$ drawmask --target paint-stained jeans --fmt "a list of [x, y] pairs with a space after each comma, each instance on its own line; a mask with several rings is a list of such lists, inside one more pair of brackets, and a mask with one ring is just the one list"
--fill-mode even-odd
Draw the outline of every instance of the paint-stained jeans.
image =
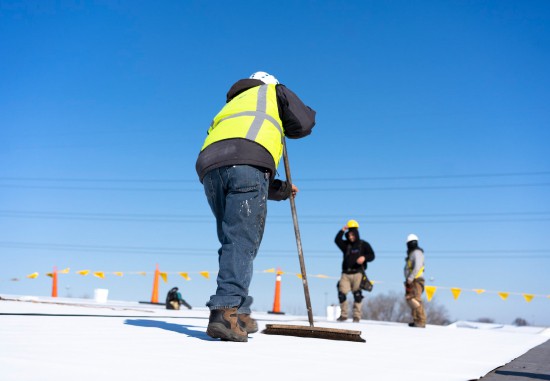
[[253, 261], [257, 253], [263, 236], [267, 207], [267, 202], [269, 182], [269, 174], [264, 171], [248, 165], [236, 165], [215, 169], [207, 173], [203, 180], [206, 197], [217, 222], [217, 234], [221, 247], [218, 251], [219, 257], [219, 268], [216, 293], [212, 295], [206, 305], [211, 309], [234, 307], [239, 306], [238, 313], [250, 313], [252, 298], [248, 296], [249, 287], [253, 272]]

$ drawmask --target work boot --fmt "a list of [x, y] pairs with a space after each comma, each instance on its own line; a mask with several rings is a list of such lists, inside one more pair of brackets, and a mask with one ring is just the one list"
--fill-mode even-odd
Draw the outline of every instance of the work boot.
[[210, 311], [209, 323], [206, 332], [210, 337], [222, 339], [224, 341], [247, 342], [248, 338], [247, 332], [238, 324], [237, 307], [232, 308], [216, 309]]
[[414, 322], [410, 323], [407, 325], [410, 327], [422, 328], [425, 328], [425, 325], [416, 323]]
[[337, 318], [337, 321], [346, 321], [347, 319], [347, 317], [345, 317], [341, 316]]
[[353, 320], [354, 323], [359, 323], [360, 322], [360, 318], [358, 318], [354, 317]]
[[258, 331], [258, 327], [257, 323], [255, 319], [251, 318], [250, 314], [238, 314], [238, 320], [241, 327], [249, 334], [254, 333]]

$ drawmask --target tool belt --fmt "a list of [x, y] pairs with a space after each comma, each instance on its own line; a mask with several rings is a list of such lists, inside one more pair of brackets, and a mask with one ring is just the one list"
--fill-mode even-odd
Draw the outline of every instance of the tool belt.
[[362, 271], [358, 269], [354, 269], [348, 268], [343, 271], [344, 274], [355, 274], [360, 272]]
[[361, 269], [362, 277], [360, 284], [360, 289], [364, 290], [368, 292], [372, 292], [373, 286], [373, 284], [369, 279], [366, 273], [363, 269]]

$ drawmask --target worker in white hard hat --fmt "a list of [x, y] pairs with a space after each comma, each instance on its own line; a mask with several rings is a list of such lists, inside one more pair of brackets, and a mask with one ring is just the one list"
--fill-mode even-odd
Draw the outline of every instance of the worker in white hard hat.
[[341, 312], [338, 321], [347, 321], [349, 313], [349, 308], [347, 300], [347, 293], [352, 292], [354, 300], [352, 311], [353, 322], [359, 322], [361, 318], [363, 294], [361, 288], [361, 283], [367, 267], [367, 262], [372, 262], [375, 258], [375, 254], [371, 246], [367, 241], [361, 240], [358, 231], [359, 225], [356, 220], [349, 220], [345, 226], [338, 232], [334, 241], [343, 254], [342, 269], [341, 277], [338, 283], [338, 295]]
[[207, 334], [211, 337], [229, 341], [247, 342], [249, 333], [258, 331], [257, 322], [250, 316], [252, 300], [249, 290], [253, 272], [253, 261], [257, 254], [262, 240], [267, 211], [266, 201], [270, 199], [279, 201], [294, 197], [298, 191], [297, 187], [285, 181], [275, 180], [276, 170], [283, 152], [283, 141], [285, 137], [296, 139], [309, 135], [315, 124], [315, 111], [308, 107], [291, 91], [282, 84], [272, 75], [265, 72], [256, 72], [249, 77], [238, 81], [231, 86], [226, 97], [226, 103], [212, 121], [196, 163], [196, 171], [204, 187], [206, 197], [217, 223], [217, 235], [221, 246], [218, 252], [219, 267], [216, 290], [207, 303], [210, 313]]
[[413, 322], [409, 323], [409, 327], [415, 327], [424, 328], [426, 324], [426, 317], [423, 304], [422, 297], [425, 281], [423, 277], [424, 269], [424, 250], [418, 246], [418, 237], [414, 234], [409, 234], [406, 241], [407, 251], [406, 264], [404, 269], [405, 281], [405, 299], [411, 310]]

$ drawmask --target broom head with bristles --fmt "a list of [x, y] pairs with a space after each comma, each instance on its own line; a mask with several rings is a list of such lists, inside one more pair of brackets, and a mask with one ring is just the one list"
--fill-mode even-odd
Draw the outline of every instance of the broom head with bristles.
[[366, 342], [366, 340], [361, 337], [361, 331], [347, 330], [330, 328], [289, 325], [267, 324], [262, 333], [267, 334], [274, 335], [293, 336], [310, 338], [314, 338], [334, 340], [360, 342]]

